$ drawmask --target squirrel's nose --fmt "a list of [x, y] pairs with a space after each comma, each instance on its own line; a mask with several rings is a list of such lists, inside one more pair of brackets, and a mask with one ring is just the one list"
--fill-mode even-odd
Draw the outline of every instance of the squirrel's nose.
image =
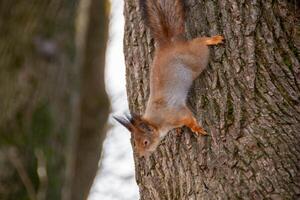
[[150, 153], [146, 152], [140, 152], [139, 154], [138, 152], [138, 157], [141, 158], [146, 158], [144, 159], [148, 160], [150, 156]]

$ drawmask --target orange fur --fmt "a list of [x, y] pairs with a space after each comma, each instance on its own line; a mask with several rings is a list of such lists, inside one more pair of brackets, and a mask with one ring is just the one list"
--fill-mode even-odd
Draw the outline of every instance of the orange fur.
[[144, 115], [140, 117], [134, 115], [131, 119], [125, 120], [121, 118], [116, 118], [119, 122], [129, 129], [133, 135], [136, 152], [141, 156], [149, 156], [156, 148], [169, 130], [184, 126], [188, 127], [196, 134], [206, 135], [205, 130], [200, 126], [190, 110], [186, 105], [186, 96], [194, 79], [205, 69], [208, 63], [209, 55], [209, 45], [216, 45], [222, 43], [224, 39], [221, 35], [210, 37], [201, 37], [188, 41], [183, 38], [184, 26], [184, 15], [181, 0], [144, 0], [146, 14], [151, 32], [158, 44], [154, 57], [150, 73], [150, 94]]
[[182, 38], [184, 33], [184, 12], [182, 2], [181, 0], [140, 0], [140, 5], [144, 13], [147, 23], [150, 29], [151, 33], [158, 45], [163, 45], [170, 42], [170, 41], [177, 40]]

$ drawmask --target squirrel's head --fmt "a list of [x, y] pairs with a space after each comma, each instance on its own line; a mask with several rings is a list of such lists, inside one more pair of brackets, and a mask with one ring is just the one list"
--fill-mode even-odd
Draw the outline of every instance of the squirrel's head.
[[157, 127], [145, 120], [141, 117], [137, 115], [133, 115], [130, 117], [131, 116], [121, 117], [114, 117], [117, 121], [128, 129], [131, 133], [134, 140], [134, 147], [136, 151], [140, 157], [148, 157], [157, 147], [159, 145], [160, 139], [159, 133]]

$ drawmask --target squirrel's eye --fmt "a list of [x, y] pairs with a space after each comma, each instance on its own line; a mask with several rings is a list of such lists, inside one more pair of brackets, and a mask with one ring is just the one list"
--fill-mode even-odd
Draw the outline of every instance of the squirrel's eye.
[[150, 134], [153, 130], [151, 129], [153, 128], [151, 128], [147, 126], [146, 129]]
[[149, 142], [148, 140], [144, 140], [144, 146], [146, 146], [150, 143]]

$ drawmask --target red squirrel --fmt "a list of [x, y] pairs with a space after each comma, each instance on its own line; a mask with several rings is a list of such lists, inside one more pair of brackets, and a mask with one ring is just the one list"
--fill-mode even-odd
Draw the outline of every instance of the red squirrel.
[[139, 156], [143, 156], [148, 157], [157, 147], [161, 141], [171, 129], [178, 128], [184, 126], [189, 127], [193, 133], [203, 135], [207, 134], [199, 124], [186, 104], [186, 100], [188, 92], [193, 82], [206, 67], [209, 59], [209, 45], [216, 45], [222, 43], [224, 39], [221, 35], [210, 37], [199, 37], [188, 41], [184, 36], [185, 28], [185, 24], [183, 2], [180, 0], [140, 0], [141, 5], [151, 34], [154, 38], [156, 46], [153, 63], [150, 68], [150, 95], [146, 107], [145, 113], [141, 116], [134, 114], [132, 116], [120, 117], [113, 117], [120, 123], [128, 129], [132, 134], [134, 141], [134, 147]]

